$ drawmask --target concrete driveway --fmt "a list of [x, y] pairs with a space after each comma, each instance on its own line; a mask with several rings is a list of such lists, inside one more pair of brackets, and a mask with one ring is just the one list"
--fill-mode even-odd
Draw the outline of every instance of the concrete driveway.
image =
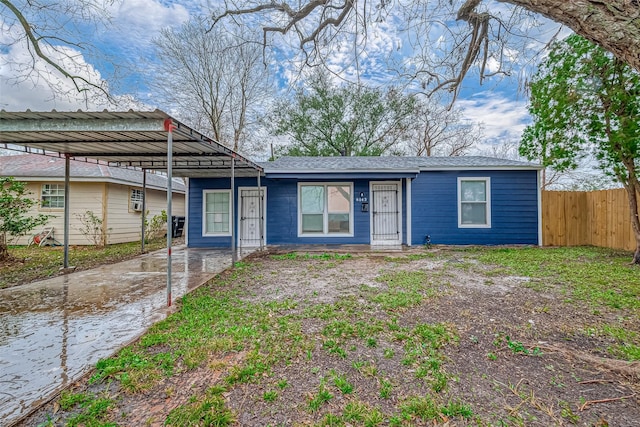
[[[166, 306], [166, 249], [141, 256], [131, 260], [16, 287], [0, 290], [0, 420], [2, 425], [12, 424], [64, 387], [76, 380], [93, 367], [98, 360], [109, 356], [124, 345], [139, 336], [154, 323], [166, 317], [171, 312]], [[180, 246], [172, 251], [172, 284], [173, 301], [202, 284], [231, 265], [231, 252], [227, 249], [189, 249]], [[238, 259], [250, 253], [245, 250]]]

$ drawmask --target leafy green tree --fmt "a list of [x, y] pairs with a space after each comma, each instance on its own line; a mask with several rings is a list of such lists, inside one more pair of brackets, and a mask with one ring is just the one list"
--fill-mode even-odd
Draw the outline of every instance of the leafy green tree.
[[633, 262], [640, 265], [640, 226], [637, 195], [640, 191], [638, 168], [640, 161], [640, 74], [628, 65], [589, 41], [577, 35], [573, 35], [553, 45], [548, 58], [542, 65], [530, 84], [531, 94], [530, 112], [535, 122], [524, 131], [519, 153], [529, 158], [541, 160], [544, 166], [550, 166], [561, 171], [576, 168], [579, 159], [588, 154], [594, 156], [602, 170], [625, 187], [628, 197], [631, 221], [637, 244]]
[[50, 217], [49, 215], [40, 214], [33, 216], [28, 214], [29, 209], [37, 202], [29, 197], [29, 193], [24, 182], [17, 181], [12, 177], [0, 177], [0, 259], [5, 259], [9, 256], [7, 246], [9, 241], [14, 238], [25, 235], [38, 226], [46, 223]]
[[290, 143], [277, 154], [299, 156], [377, 156], [394, 152], [409, 134], [410, 118], [414, 108], [414, 99], [392, 89], [385, 92], [360, 85], [356, 86], [334, 86], [325, 75], [317, 74], [310, 81], [308, 89], [301, 89], [296, 92], [293, 102], [289, 99], [278, 102], [270, 118], [271, 132], [275, 135], [289, 137]]

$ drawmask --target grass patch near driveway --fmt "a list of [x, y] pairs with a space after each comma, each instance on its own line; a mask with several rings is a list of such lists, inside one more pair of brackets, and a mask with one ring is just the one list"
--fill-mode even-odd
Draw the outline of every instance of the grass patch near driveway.
[[[56, 405], [43, 408], [27, 426], [49, 420], [50, 425], [72, 425], [74, 415], [91, 413], [92, 402], [98, 402], [95, 419], [82, 418], [83, 425], [256, 426], [417, 426], [422, 425], [527, 426], [596, 425], [631, 425], [640, 418], [639, 381], [632, 381], [633, 371], [620, 372], [606, 366], [624, 366], [618, 358], [634, 360], [640, 326], [631, 299], [616, 306], [572, 296], [581, 271], [574, 277], [566, 264], [588, 257], [592, 269], [604, 269], [607, 263], [624, 267], [623, 256], [581, 248], [561, 254], [547, 249], [418, 249], [405, 255], [366, 254], [319, 256], [254, 254], [181, 300], [178, 311], [152, 327], [140, 340], [98, 363], [90, 381], [64, 394]], [[540, 290], [527, 286], [530, 280], [552, 280], [554, 285]], [[609, 270], [613, 281], [628, 273]], [[526, 259], [535, 260], [519, 270], [518, 265]], [[595, 309], [585, 311], [582, 302]]]
[[[63, 247], [11, 246], [9, 252], [11, 259], [0, 264], [0, 289], [44, 279], [58, 275], [63, 264], [64, 253]], [[85, 246], [70, 246], [69, 251], [69, 264], [79, 270], [94, 268], [100, 265], [113, 263], [132, 258], [140, 254], [140, 242], [125, 243], [109, 245], [105, 247]], [[146, 251], [153, 251], [166, 247], [166, 240], [158, 239], [145, 245]]]

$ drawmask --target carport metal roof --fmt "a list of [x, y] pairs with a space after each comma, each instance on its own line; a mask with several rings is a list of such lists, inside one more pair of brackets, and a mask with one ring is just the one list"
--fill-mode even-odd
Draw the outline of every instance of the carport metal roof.
[[23, 151], [60, 156], [67, 155], [76, 160], [103, 162], [111, 166], [134, 167], [156, 170], [167, 170], [167, 142], [169, 125], [172, 129], [172, 175], [183, 177], [214, 177], [231, 176], [231, 157], [235, 158], [235, 177], [253, 176], [264, 171], [262, 167], [210, 138], [180, 122], [161, 110], [145, 112], [136, 111], [118, 112], [103, 111], [99, 112], [58, 112], [54, 110], [50, 112], [8, 112], [1, 110], [0, 115], [0, 146], [15, 149], [19, 146], [24, 147]]
[[[264, 172], [262, 167], [197, 131], [188, 127], [162, 111], [143, 112], [139, 111], [115, 112], [104, 111], [100, 112], [58, 112], [54, 110], [50, 112], [8, 112], [0, 110], [0, 147], [35, 153], [65, 157], [65, 195], [69, 193], [69, 163], [71, 159], [108, 164], [109, 166], [130, 167], [166, 171], [169, 176], [167, 190], [167, 212], [171, 212], [171, 176], [194, 177], [230, 177], [234, 189], [234, 177], [256, 177], [260, 187], [260, 177]], [[171, 305], [171, 233], [167, 233], [167, 304]], [[64, 222], [64, 268], [68, 267], [69, 204], [65, 203]], [[231, 227], [232, 263], [236, 262], [235, 237], [235, 221]], [[234, 192], [231, 192], [232, 220], [236, 221], [233, 212]], [[141, 241], [144, 246], [144, 225]], [[144, 224], [144, 212], [143, 208], [142, 224]]]

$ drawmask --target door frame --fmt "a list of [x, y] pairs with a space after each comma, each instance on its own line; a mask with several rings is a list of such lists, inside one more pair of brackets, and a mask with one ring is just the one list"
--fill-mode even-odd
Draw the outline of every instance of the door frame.
[[[403, 226], [402, 219], [403, 215], [402, 198], [402, 180], [392, 181], [369, 181], [370, 207], [370, 244], [376, 246], [388, 245], [393, 246], [401, 245], [403, 240]], [[397, 194], [397, 200], [398, 212], [397, 216], [398, 236], [398, 241], [374, 241], [373, 235], [374, 227], [374, 209], [375, 199], [373, 188], [374, 185], [396, 185], [398, 189]]]
[[[237, 187], [238, 193], [238, 206], [236, 222], [238, 224], [237, 243], [238, 248], [240, 248], [242, 240], [241, 238], [242, 226], [241, 228], [242, 206], [242, 190], [254, 190], [256, 191], [261, 190], [263, 193], [263, 204], [262, 208], [263, 224], [262, 228], [263, 236], [263, 245], [266, 246], [267, 244], [267, 233], [266, 229], [267, 223], [267, 214], [266, 210], [267, 202], [267, 187], [263, 186], [259, 187], [255, 186], [244, 186], [240, 187]], [[248, 246], [251, 247], [260, 247], [260, 243], [258, 246]]]

